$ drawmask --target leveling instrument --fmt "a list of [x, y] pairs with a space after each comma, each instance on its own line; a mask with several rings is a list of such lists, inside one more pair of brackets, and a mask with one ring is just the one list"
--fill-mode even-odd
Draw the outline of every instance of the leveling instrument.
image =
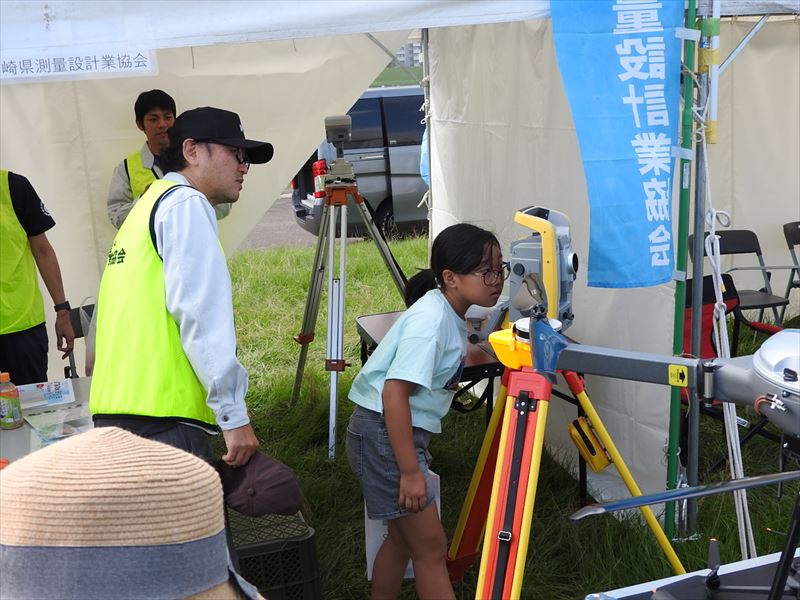
[[[405, 288], [405, 278], [390, 251], [383, 236], [376, 226], [363, 198], [359, 193], [357, 183], [351, 163], [343, 158], [343, 142], [349, 139], [351, 127], [350, 117], [346, 115], [325, 118], [327, 139], [336, 147], [337, 157], [328, 169], [324, 161], [315, 162], [315, 196], [324, 202], [301, 331], [294, 339], [302, 345], [292, 393], [292, 402], [296, 401], [299, 395], [309, 344], [314, 340], [314, 329], [318, 314], [323, 282], [327, 263], [328, 281], [327, 336], [325, 368], [330, 373], [328, 458], [335, 459], [337, 398], [339, 374], [348, 366], [343, 355], [347, 225], [348, 200], [359, 210], [363, 222], [391, 275], [402, 298]], [[336, 248], [335, 244], [337, 218], [339, 219], [340, 233], [338, 275], [335, 269]]]
[[[642, 494], [588, 397], [578, 372], [695, 389], [702, 401], [712, 399], [752, 406], [789, 435], [800, 436], [800, 385], [797, 381], [800, 370], [800, 330], [787, 330], [770, 338], [755, 357], [703, 360], [656, 355], [571, 343], [557, 331], [572, 323], [571, 290], [578, 264], [569, 244], [569, 224], [561, 214], [534, 206], [517, 214], [515, 220], [533, 230], [531, 238], [512, 244], [511, 306], [522, 315], [511, 327], [491, 334], [488, 338], [499, 360], [507, 367], [496, 403], [499, 409], [492, 415], [448, 556], [451, 579], [458, 580], [475, 558], [485, 524], [477, 598], [520, 598], [549, 401], [556, 373], [560, 372], [586, 415], [572, 424], [572, 436], [590, 467], [600, 470], [613, 463], [634, 498]], [[644, 517], [676, 574], [686, 573], [650, 508], [641, 506]]]

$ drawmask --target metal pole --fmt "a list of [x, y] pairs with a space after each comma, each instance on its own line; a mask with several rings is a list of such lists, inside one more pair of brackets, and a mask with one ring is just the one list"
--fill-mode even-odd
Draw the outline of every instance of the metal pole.
[[[685, 281], [687, 262], [687, 245], [690, 201], [689, 194], [691, 182], [691, 161], [682, 157], [680, 161], [680, 193], [679, 198], [676, 267], [678, 275], [675, 288], [673, 345], [673, 354], [677, 356], [683, 352], [684, 339], [685, 291], [686, 285]], [[684, 44], [684, 63], [685, 69], [683, 94], [684, 106], [681, 118], [681, 148], [691, 149], [693, 145], [693, 126], [692, 105], [694, 97], [693, 90], [693, 79], [688, 75], [694, 71], [695, 59], [695, 42], [687, 39]], [[681, 411], [681, 396], [679, 388], [671, 387], [671, 394], [667, 463], [667, 489], [674, 489], [677, 484]], [[671, 502], [665, 506], [665, 535], [670, 539], [674, 537], [675, 503]], [[686, 28], [693, 28], [696, 17], [696, 9], [695, 0], [689, 0], [686, 16]]]
[[[428, 28], [422, 28], [422, 35], [423, 73], [422, 86], [424, 95], [425, 125], [427, 129], [427, 148], [428, 168], [429, 178], [431, 182], [429, 189], [426, 194], [427, 198], [426, 200], [428, 209], [428, 221], [429, 231], [432, 231], [432, 214], [433, 206], [431, 156], [431, 139], [432, 135], [430, 113], [430, 73], [429, 50], [429, 32]], [[428, 235], [428, 252], [429, 258], [432, 242], [432, 236]]]
[[328, 228], [328, 212], [334, 212], [326, 201], [323, 207], [314, 258], [312, 267], [303, 320], [300, 333], [294, 339], [302, 345], [298, 362], [291, 398], [292, 404], [297, 401], [302, 383], [303, 374], [310, 342], [314, 339], [315, 334], [314, 330], [318, 314], [324, 276], [327, 251], [327, 238], [332, 233]]
[[741, 51], [749, 42], [753, 37], [766, 23], [769, 17], [768, 15], [764, 15], [753, 27], [724, 61], [719, 68], [720, 75], [730, 64]]
[[[707, 159], [703, 143], [696, 145], [696, 166], [692, 278], [694, 282], [692, 290], [691, 304], [692, 308], [691, 350], [692, 356], [699, 356], [701, 341], [702, 284], [704, 263], [704, 231], [706, 183], [705, 168]], [[687, 477], [689, 486], [696, 486], [698, 482], [699, 428], [699, 401], [696, 390], [689, 390], [689, 410], [687, 462]], [[687, 535], [693, 534], [696, 528], [697, 514], [697, 501], [691, 498], [687, 504]], [[703, 73], [699, 77], [700, 86], [698, 102], [702, 107], [706, 101], [708, 86], [708, 75]]]
[[375, 244], [400, 294], [401, 298], [404, 298], [405, 294], [406, 279], [399, 265], [392, 254], [383, 236], [375, 224], [362, 198], [358, 196], [353, 200], [359, 210], [363, 222]]
[[[326, 354], [326, 369], [330, 371], [329, 416], [328, 458], [335, 460], [336, 426], [338, 395], [338, 377], [341, 367], [343, 347], [342, 338], [344, 311], [344, 282], [346, 254], [347, 228], [346, 204], [336, 207], [330, 212], [328, 248], [328, 257], [329, 273]], [[335, 262], [336, 222], [337, 212], [339, 213], [341, 230], [340, 237], [339, 269], [337, 274], [334, 266]]]

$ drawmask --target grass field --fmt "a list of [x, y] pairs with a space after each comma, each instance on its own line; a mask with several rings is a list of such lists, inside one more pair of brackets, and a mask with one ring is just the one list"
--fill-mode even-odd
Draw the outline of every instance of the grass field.
[[[267, 451], [293, 467], [300, 478], [307, 502], [306, 516], [317, 535], [317, 550], [325, 599], [366, 599], [369, 588], [365, 575], [362, 497], [346, 461], [343, 436], [352, 405], [345, 397], [359, 366], [359, 341], [353, 321], [360, 315], [400, 309], [404, 306], [372, 242], [356, 242], [348, 244], [345, 327], [345, 354], [352, 367], [346, 370], [339, 384], [337, 461], [327, 460], [329, 375], [324, 371], [326, 297], [324, 293], [315, 340], [311, 345], [300, 399], [295, 404], [289, 400], [300, 347], [291, 338], [300, 331], [314, 248], [241, 251], [230, 259], [240, 358], [251, 374], [248, 401], [255, 428]], [[618, 520], [607, 515], [572, 522], [567, 517], [579, 507], [577, 482], [549, 456], [543, 457], [522, 597], [551, 600], [582, 598], [586, 593], [607, 590], [673, 574], [651, 534], [637, 519]], [[482, 411], [472, 414], [450, 413], [443, 422], [443, 433], [432, 440], [433, 467], [442, 479], [442, 519], [448, 535], [452, 534], [483, 436], [484, 416]], [[699, 501], [698, 539], [674, 545], [687, 570], [704, 569], [708, 537], [720, 538], [724, 562], [738, 560], [738, 543], [732, 497], [714, 496]], [[785, 532], [797, 486], [791, 486], [779, 502], [774, 488], [754, 490], [748, 493], [759, 554], [779, 551], [783, 537], [765, 531], [767, 527]], [[744, 447], [745, 472], [754, 475], [775, 471], [777, 446], [758, 437]], [[407, 275], [425, 266], [427, 248], [425, 239], [410, 239], [392, 243], [393, 252]], [[721, 423], [704, 418], [702, 425], [701, 472], [724, 452], [725, 444]], [[456, 588], [457, 598], [474, 598], [477, 574], [474, 568]], [[414, 598], [413, 583], [405, 584], [402, 598]], [[726, 479], [725, 470], [711, 474], [713, 480]]]
[[420, 83], [423, 75], [423, 70], [421, 66], [407, 68], [399, 67], [390, 67], [385, 69], [381, 73], [371, 85], [370, 87], [401, 86], [402, 85], [416, 85]]

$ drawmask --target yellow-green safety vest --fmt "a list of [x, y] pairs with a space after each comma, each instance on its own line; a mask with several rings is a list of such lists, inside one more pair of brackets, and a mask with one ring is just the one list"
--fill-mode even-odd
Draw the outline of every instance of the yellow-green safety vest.
[[183, 349], [178, 324], [166, 308], [163, 262], [156, 249], [154, 236], [150, 228], [151, 217], [162, 197], [178, 183], [161, 179], [155, 181], [134, 206], [120, 228], [110, 250], [101, 281], [97, 305], [96, 358], [90, 392], [90, 413], [95, 414], [167, 417], [216, 424], [215, 414], [206, 404], [207, 393], [194, 371]]
[[43, 299], [38, 283], [36, 266], [27, 234], [17, 218], [11, 199], [7, 170], [0, 170], [0, 334], [19, 332], [44, 323], [45, 319]]
[[131, 199], [135, 200], [143, 194], [147, 187], [149, 185], [158, 178], [154, 171], [145, 167], [142, 162], [140, 150], [133, 153], [126, 158], [126, 169], [128, 176], [131, 189]]

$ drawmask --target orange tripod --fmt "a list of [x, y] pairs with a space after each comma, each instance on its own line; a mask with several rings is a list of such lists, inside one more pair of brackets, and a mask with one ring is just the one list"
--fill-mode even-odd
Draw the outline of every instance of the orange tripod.
[[[507, 367], [496, 405], [504, 410], [495, 410], [488, 427], [448, 555], [448, 567], [452, 580], [459, 580], [475, 560], [482, 536], [483, 546], [476, 598], [484, 599], [520, 598], [551, 390], [551, 385], [547, 378], [532, 368], [529, 344], [517, 342], [512, 329], [493, 333], [490, 340], [501, 361]], [[642, 495], [586, 393], [582, 379], [574, 372], [561, 372], [586, 415], [585, 423], [575, 435], [585, 442], [578, 448], [592, 468], [601, 468], [613, 462], [632, 495]], [[686, 573], [650, 508], [641, 511], [675, 572]], [[592, 454], [602, 458], [599, 462]]]

